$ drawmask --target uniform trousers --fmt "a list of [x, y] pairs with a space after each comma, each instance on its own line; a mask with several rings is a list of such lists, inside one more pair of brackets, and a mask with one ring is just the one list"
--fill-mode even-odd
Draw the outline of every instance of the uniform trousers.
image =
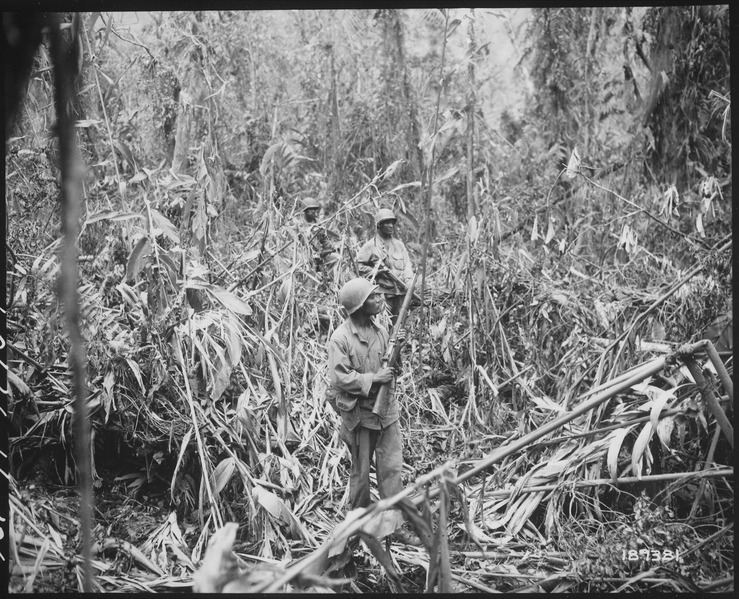
[[380, 498], [392, 497], [403, 489], [401, 478], [402, 466], [402, 440], [398, 420], [387, 427], [379, 430], [364, 427], [360, 424], [350, 431], [342, 422], [340, 436], [349, 448], [351, 455], [350, 484], [350, 500], [352, 509], [366, 507], [371, 504], [370, 491], [370, 466], [374, 458], [378, 489]]

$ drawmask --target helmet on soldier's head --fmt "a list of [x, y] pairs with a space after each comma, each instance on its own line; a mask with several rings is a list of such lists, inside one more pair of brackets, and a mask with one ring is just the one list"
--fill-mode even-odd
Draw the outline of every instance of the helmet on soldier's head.
[[310, 197], [307, 197], [302, 200], [303, 207], [302, 210], [303, 212], [309, 209], [320, 209], [321, 207], [320, 203], [314, 198]]
[[375, 218], [375, 224], [378, 225], [385, 221], [389, 220], [398, 221], [393, 211], [386, 208], [382, 208], [376, 213]]
[[371, 294], [378, 286], [371, 283], [365, 278], [360, 277], [351, 280], [343, 285], [339, 292], [339, 301], [350, 315], [360, 308]]

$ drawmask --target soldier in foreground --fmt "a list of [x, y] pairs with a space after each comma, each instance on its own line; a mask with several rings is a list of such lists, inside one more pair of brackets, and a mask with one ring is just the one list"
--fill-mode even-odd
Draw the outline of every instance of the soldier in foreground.
[[[339, 291], [339, 300], [349, 315], [331, 336], [328, 347], [330, 386], [327, 400], [342, 418], [340, 437], [347, 445], [351, 453], [350, 488], [350, 499], [352, 510], [370, 505], [370, 466], [374, 458], [379, 494], [381, 498], [391, 497], [403, 489], [401, 478], [402, 466], [402, 439], [399, 424], [399, 405], [395, 393], [395, 372], [391, 367], [383, 366], [382, 361], [389, 344], [388, 332], [373, 321], [373, 317], [384, 310], [384, 299], [377, 286], [360, 277], [347, 282]], [[420, 545], [418, 537], [399, 527], [393, 534], [395, 539], [404, 543]], [[375, 405], [380, 388], [387, 383], [387, 395], [381, 407]], [[403, 520], [398, 511], [398, 523]]]
[[391, 312], [393, 324], [397, 318], [404, 296], [406, 287], [413, 275], [412, 267], [409, 254], [403, 242], [395, 236], [397, 223], [397, 219], [392, 210], [384, 208], [379, 210], [375, 216], [376, 235], [362, 246], [356, 256], [359, 274], [372, 279], [374, 273], [374, 280], [379, 286], [381, 291], [384, 295]]

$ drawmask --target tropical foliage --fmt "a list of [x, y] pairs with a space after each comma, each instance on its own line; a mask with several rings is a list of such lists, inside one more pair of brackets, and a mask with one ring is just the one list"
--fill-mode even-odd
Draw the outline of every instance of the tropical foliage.
[[[732, 301], [731, 136], [728, 9], [724, 5], [647, 8], [543, 8], [520, 12], [505, 10], [198, 11], [142, 14], [138, 26], [106, 12], [69, 15], [66, 34], [79, 50], [74, 115], [85, 166], [82, 231], [77, 240], [95, 497], [94, 560], [96, 590], [199, 590], [275, 591], [315, 584], [317, 589], [466, 591], [721, 590], [733, 589], [733, 451], [720, 415], [731, 412], [733, 362], [708, 360], [699, 341], [706, 338], [727, 352]], [[74, 494], [73, 386], [63, 304], [57, 297], [61, 221], [52, 64], [43, 42], [6, 150], [7, 284], [12, 591], [76, 590], [82, 578]], [[339, 417], [326, 405], [326, 340], [343, 319], [335, 293], [355, 273], [355, 251], [373, 231], [372, 214], [380, 207], [393, 207], [416, 267], [425, 271], [423, 307], [411, 316], [412, 335], [397, 386], [402, 394], [406, 496], [348, 515], [348, 454], [338, 436]], [[341, 258], [337, 272], [316, 270], [310, 250], [297, 233], [301, 197], [321, 198], [323, 219]], [[390, 506], [402, 509], [426, 546], [415, 549], [386, 546], [383, 514]], [[353, 583], [335, 578], [348, 557], [344, 542], [356, 533], [366, 548]], [[507, 71], [496, 58], [507, 43], [520, 52]]]

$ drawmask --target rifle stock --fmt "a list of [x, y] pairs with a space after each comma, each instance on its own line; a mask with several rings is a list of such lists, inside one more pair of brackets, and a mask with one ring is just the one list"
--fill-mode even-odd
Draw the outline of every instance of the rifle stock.
[[[383, 366], [387, 366], [394, 367], [398, 360], [400, 353], [400, 346], [397, 342], [398, 335], [404, 324], [414, 296], [414, 289], [418, 273], [416, 272], [411, 282], [407, 288], [403, 303], [389, 340], [388, 347], [382, 361]], [[389, 392], [391, 382], [381, 384], [372, 412], [379, 415], [381, 406], [387, 401], [387, 396]]]

